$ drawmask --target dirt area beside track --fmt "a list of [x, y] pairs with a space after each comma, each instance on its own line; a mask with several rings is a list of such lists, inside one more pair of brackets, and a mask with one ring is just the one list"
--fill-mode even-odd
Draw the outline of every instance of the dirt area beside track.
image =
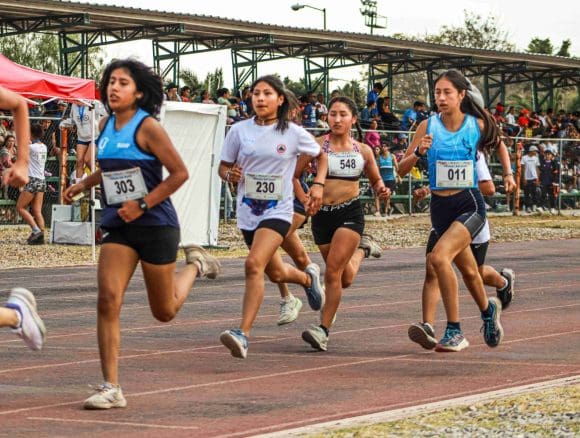
[[[90, 247], [70, 245], [55, 245], [29, 246], [25, 243], [30, 230], [26, 227], [20, 226], [5, 226], [0, 229], [0, 269], [38, 266], [64, 266], [92, 263], [92, 251]], [[558, 239], [580, 238], [580, 216], [496, 216], [490, 218], [492, 229], [492, 242], [527, 241]], [[425, 246], [430, 227], [429, 217], [425, 215], [419, 216], [400, 216], [388, 219], [371, 217], [367, 220], [365, 232], [373, 236], [383, 248], [394, 248]], [[247, 255], [247, 251], [240, 232], [236, 227], [235, 221], [220, 224], [219, 245], [225, 248], [211, 250], [217, 257], [238, 257]], [[306, 225], [299, 233], [308, 251], [318, 251], [311, 238], [310, 226]]]

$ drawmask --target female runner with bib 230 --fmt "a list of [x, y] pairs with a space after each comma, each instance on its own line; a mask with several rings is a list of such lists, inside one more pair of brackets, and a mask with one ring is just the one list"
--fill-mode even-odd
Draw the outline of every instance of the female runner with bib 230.
[[[120, 325], [119, 316], [126, 288], [139, 262], [141, 264], [151, 310], [155, 318], [162, 322], [168, 322], [174, 318], [186, 299], [198, 274], [214, 279], [220, 271], [219, 262], [197, 246], [186, 247], [186, 265], [182, 271], [175, 273], [180, 231], [176, 212], [169, 198], [188, 178], [188, 172], [167, 133], [154, 117], [158, 115], [163, 99], [161, 78], [140, 62], [132, 60], [117, 60], [108, 65], [103, 74], [100, 87], [103, 103], [111, 116], [101, 121], [101, 133], [97, 142], [100, 169], [66, 191], [65, 200], [70, 202], [75, 195], [101, 183], [105, 204], [102, 214], [103, 241], [98, 264], [98, 305], [97, 331], [102, 370], [105, 381], [84, 404], [84, 409], [104, 409], [126, 407], [126, 401], [118, 382], [118, 363], [120, 340]], [[169, 176], [163, 180], [162, 167], [167, 169]]]
[[[461, 330], [459, 320], [458, 283], [452, 264], [456, 265], [461, 272], [465, 283], [481, 312], [484, 340], [489, 347], [497, 347], [501, 342], [504, 333], [500, 322], [501, 302], [494, 297], [488, 299], [475, 259], [470, 249], [471, 240], [483, 229], [486, 216], [484, 199], [477, 187], [476, 159], [478, 151], [488, 151], [499, 143], [498, 129], [492, 117], [477, 104], [472, 96], [475, 90], [469, 81], [457, 70], [449, 70], [440, 75], [435, 84], [435, 97], [440, 113], [421, 123], [411, 145], [398, 166], [401, 177], [408, 172], [420, 157], [427, 153], [431, 194], [431, 216], [432, 226], [439, 238], [430, 256], [430, 260], [436, 273], [447, 316], [447, 326], [443, 337], [436, 346], [436, 351], [459, 351], [469, 345]], [[510, 191], [513, 184], [508, 158], [504, 147], [499, 155], [504, 171], [506, 190]]]
[[[301, 127], [289, 122], [288, 115], [290, 105], [288, 93], [280, 80], [273, 76], [265, 76], [256, 80], [251, 87], [253, 108], [256, 114], [254, 118], [236, 123], [227, 134], [222, 152], [219, 174], [224, 179], [238, 184], [237, 207], [237, 223], [250, 250], [245, 263], [245, 274], [246, 278], [241, 323], [238, 329], [225, 330], [219, 338], [235, 358], [246, 358], [248, 348], [248, 337], [264, 297], [264, 272], [274, 283], [296, 283], [304, 287], [315, 310], [321, 309], [324, 301], [324, 292], [320, 283], [318, 266], [312, 263], [303, 272], [283, 261], [278, 250], [290, 230], [293, 219], [293, 177], [296, 168], [320, 154], [320, 148], [313, 137]], [[319, 181], [320, 185], [315, 185], [311, 191], [307, 210], [317, 210], [321, 201], [323, 180]]]

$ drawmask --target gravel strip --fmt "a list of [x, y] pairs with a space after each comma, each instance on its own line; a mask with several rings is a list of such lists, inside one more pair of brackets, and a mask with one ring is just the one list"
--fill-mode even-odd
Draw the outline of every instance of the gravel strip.
[[475, 437], [522, 437], [580, 437], [580, 385], [566, 387], [539, 391], [513, 397], [507, 397], [490, 402], [455, 408], [446, 409], [432, 413], [419, 415], [396, 421], [330, 431], [320, 434], [308, 435], [309, 438], [355, 438], [396, 437], [441, 437], [452, 438]]
[[[79, 265], [92, 263], [92, 249], [87, 246], [65, 245], [53, 245], [30, 246], [25, 243], [30, 231], [28, 227], [17, 226], [2, 226], [0, 230], [0, 269], [26, 267]], [[490, 217], [492, 228], [492, 242], [520, 241], [580, 238], [580, 217], [568, 216], [525, 216], [521, 217], [507, 216]], [[417, 216], [396, 216], [392, 218], [383, 218], [367, 217], [365, 232], [373, 236], [384, 249], [425, 246], [430, 229], [430, 222], [427, 214]], [[224, 250], [211, 250], [217, 257], [239, 257], [247, 255], [247, 251], [240, 232], [233, 221], [220, 224], [220, 245], [228, 248]], [[314, 252], [318, 249], [313, 242], [309, 223], [299, 233], [308, 251]], [[46, 235], [47, 242], [49, 234], [47, 230]]]

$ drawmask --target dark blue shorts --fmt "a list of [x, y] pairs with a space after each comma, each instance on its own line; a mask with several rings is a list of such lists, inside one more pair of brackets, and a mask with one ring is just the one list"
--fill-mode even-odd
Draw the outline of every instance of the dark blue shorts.
[[469, 230], [472, 239], [479, 233], [485, 224], [486, 212], [484, 199], [478, 189], [467, 189], [450, 196], [439, 196], [436, 191], [432, 191], [430, 206], [432, 226], [438, 236], [443, 236], [452, 223], [457, 221], [463, 224]]
[[255, 230], [241, 230], [246, 244], [250, 249], [252, 245], [254, 238], [255, 233], [258, 229], [263, 228], [271, 229], [281, 235], [283, 239], [286, 237], [291, 227], [291, 224], [283, 220], [279, 219], [267, 219], [262, 221], [261, 221]]

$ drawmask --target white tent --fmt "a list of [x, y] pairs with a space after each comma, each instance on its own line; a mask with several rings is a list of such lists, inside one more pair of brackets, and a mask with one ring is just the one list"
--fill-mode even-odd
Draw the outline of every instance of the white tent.
[[225, 135], [226, 107], [222, 105], [172, 102], [167, 102], [162, 106], [161, 121], [189, 170], [189, 179], [171, 198], [178, 214], [181, 228], [181, 244], [217, 245], [218, 237], [219, 215], [221, 191], [221, 181], [218, 175], [219, 160]]

